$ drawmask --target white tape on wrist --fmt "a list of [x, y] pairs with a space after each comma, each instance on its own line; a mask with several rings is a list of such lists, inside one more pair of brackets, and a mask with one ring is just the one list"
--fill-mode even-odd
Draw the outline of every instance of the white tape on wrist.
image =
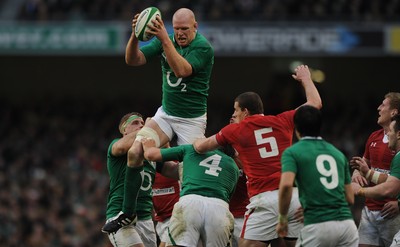
[[374, 171], [374, 173], [371, 179], [371, 182], [375, 183], [373, 184], [378, 184], [379, 177], [381, 173], [376, 171]]
[[160, 140], [158, 135], [156, 131], [151, 128], [147, 127], [143, 127], [137, 134], [135, 141], [140, 141], [144, 138], [152, 139], [155, 141], [156, 145], [156, 147], [160, 147]]
[[371, 173], [371, 169], [370, 168], [366, 174], [365, 178], [369, 179]]

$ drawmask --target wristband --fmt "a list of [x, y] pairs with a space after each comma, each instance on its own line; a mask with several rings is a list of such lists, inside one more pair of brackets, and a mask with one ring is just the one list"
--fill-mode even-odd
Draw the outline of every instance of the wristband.
[[288, 218], [287, 215], [283, 215], [279, 214], [278, 218], [278, 222], [281, 223], [287, 223], [288, 222]]
[[370, 175], [372, 170], [370, 169], [369, 169], [365, 176], [366, 180], [367, 178], [368, 180]]
[[380, 176], [380, 172], [375, 171], [372, 176], [371, 181], [372, 182], [375, 184], [378, 184], [379, 176]]
[[364, 198], [365, 194], [364, 188], [360, 188], [356, 194], [358, 196], [363, 196]]

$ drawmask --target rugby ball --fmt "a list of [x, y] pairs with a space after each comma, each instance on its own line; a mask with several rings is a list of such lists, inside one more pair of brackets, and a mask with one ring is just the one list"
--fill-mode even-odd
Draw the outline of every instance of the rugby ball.
[[154, 7], [148, 7], [141, 12], [137, 20], [134, 32], [135, 32], [135, 36], [141, 41], [147, 41], [153, 38], [155, 36], [147, 33], [145, 32], [149, 29], [147, 26], [148, 23], [152, 23], [151, 21], [156, 19], [157, 15], [161, 17], [161, 13], [158, 8]]

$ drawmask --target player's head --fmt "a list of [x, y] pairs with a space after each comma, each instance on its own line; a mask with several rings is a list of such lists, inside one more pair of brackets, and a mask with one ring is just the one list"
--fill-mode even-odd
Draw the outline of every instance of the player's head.
[[121, 119], [119, 125], [119, 130], [122, 135], [125, 135], [137, 130], [141, 129], [144, 125], [144, 122], [143, 117], [140, 113], [136, 112], [130, 112], [132, 113], [125, 114]]
[[400, 114], [396, 114], [391, 118], [391, 122], [389, 126], [389, 129], [387, 133], [389, 141], [388, 146], [391, 149], [396, 151], [400, 149]]
[[198, 25], [197, 24], [194, 13], [190, 9], [184, 8], [179, 8], [174, 14], [172, 19], [172, 23], [174, 31], [174, 36], [175, 42], [179, 45], [184, 47], [189, 45], [194, 39], [196, 35]]
[[294, 121], [295, 127], [297, 132], [300, 137], [309, 136], [316, 137], [320, 136], [321, 125], [322, 123], [322, 118], [320, 110], [312, 106], [308, 105], [305, 105], [298, 108], [294, 116]]
[[245, 117], [257, 114], [263, 114], [264, 110], [263, 107], [263, 103], [260, 97], [257, 93], [253, 92], [245, 92], [236, 97], [234, 103], [234, 112], [232, 116], [233, 120], [234, 118], [236, 122], [238, 122], [242, 121]]
[[377, 109], [379, 115], [377, 123], [383, 127], [385, 127], [389, 125], [391, 121], [390, 121], [393, 116], [397, 114], [400, 114], [400, 93], [396, 92], [390, 92], [386, 94], [384, 99]]

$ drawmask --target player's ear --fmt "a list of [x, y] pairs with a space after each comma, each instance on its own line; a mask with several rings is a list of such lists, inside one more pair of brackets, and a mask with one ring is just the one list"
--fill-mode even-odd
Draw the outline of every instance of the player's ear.
[[250, 113], [248, 109], [246, 108], [244, 108], [245, 116], [250, 116]]

